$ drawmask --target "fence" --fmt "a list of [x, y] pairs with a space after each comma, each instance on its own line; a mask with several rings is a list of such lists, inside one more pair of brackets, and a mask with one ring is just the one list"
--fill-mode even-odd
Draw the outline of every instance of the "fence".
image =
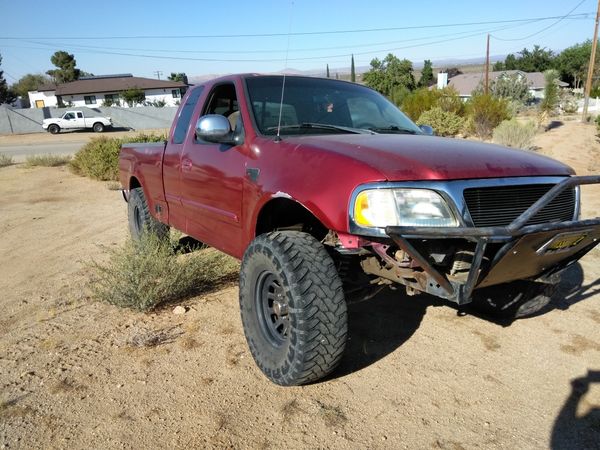
[[[155, 128], [169, 128], [177, 111], [177, 107], [146, 107], [124, 108], [115, 107], [79, 108], [68, 109], [70, 110], [83, 111], [85, 116], [110, 116], [115, 127], [119, 128], [139, 130]], [[4, 105], [0, 105], [0, 134], [19, 134], [45, 132], [42, 128], [42, 120], [46, 118], [61, 117], [67, 109], [61, 108], [17, 109]]]

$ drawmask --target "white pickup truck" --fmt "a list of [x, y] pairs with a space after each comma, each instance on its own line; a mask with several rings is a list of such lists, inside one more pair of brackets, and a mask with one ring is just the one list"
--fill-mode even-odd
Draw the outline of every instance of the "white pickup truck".
[[112, 122], [110, 117], [85, 117], [84, 113], [80, 111], [67, 111], [61, 118], [54, 118], [44, 119], [42, 123], [42, 128], [53, 134], [57, 134], [62, 130], [70, 130], [92, 128], [94, 132], [103, 132], [108, 127], [112, 127]]

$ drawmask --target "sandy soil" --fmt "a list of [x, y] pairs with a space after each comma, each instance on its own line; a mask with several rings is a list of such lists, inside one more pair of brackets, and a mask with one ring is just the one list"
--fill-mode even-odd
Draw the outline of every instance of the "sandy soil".
[[[0, 448], [413, 448], [468, 449], [600, 448], [600, 335], [599, 250], [592, 251], [572, 270], [559, 296], [544, 315], [504, 325], [471, 315], [464, 315], [430, 297], [407, 297], [397, 291], [384, 293], [372, 301], [350, 306], [350, 341], [342, 365], [329, 380], [305, 387], [282, 388], [269, 383], [256, 368], [246, 346], [239, 317], [236, 285], [183, 302], [189, 309], [185, 315], [174, 315], [171, 307], [151, 314], [136, 313], [91, 300], [85, 294], [89, 260], [104, 258], [107, 247], [121, 244], [127, 237], [125, 206], [118, 192], [108, 190], [103, 184], [72, 175], [65, 169], [25, 169], [13, 165], [0, 171]], [[593, 127], [567, 122], [537, 138], [538, 150], [572, 164], [580, 174], [600, 172], [600, 146]], [[600, 195], [586, 192], [584, 215], [600, 214]], [[155, 346], [134, 345], [158, 333], [165, 342]]]

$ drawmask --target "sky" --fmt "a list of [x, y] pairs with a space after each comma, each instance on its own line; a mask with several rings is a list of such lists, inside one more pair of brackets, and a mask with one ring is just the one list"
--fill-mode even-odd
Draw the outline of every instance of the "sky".
[[324, 71], [327, 63], [333, 72], [349, 70], [351, 53], [357, 67], [368, 66], [373, 58], [382, 58], [391, 53], [420, 65], [425, 60], [471, 59], [485, 57], [486, 35], [490, 32], [490, 54], [503, 55], [538, 45], [557, 51], [592, 38], [597, 0], [551, 0], [453, 1], [299, 0], [245, 0], [180, 2], [123, 0], [80, 1], [0, 0], [0, 52], [5, 79], [11, 84], [27, 73], [43, 73], [53, 68], [49, 58], [56, 50], [64, 50], [75, 55], [78, 68], [97, 75], [131, 73], [136, 76], [163, 79], [172, 72], [184, 72], [190, 76], [247, 72], [274, 72], [286, 69]]

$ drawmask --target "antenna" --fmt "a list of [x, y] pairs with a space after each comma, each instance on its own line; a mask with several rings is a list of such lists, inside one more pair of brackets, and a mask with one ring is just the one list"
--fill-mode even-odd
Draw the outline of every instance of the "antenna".
[[290, 2], [289, 21], [286, 50], [284, 69], [283, 75], [281, 96], [280, 103], [278, 122], [277, 129], [277, 134], [275, 140], [277, 142], [281, 141], [280, 133], [281, 125], [282, 113], [284, 94], [285, 89], [286, 71], [287, 66], [291, 32], [292, 20], [293, 1]]

